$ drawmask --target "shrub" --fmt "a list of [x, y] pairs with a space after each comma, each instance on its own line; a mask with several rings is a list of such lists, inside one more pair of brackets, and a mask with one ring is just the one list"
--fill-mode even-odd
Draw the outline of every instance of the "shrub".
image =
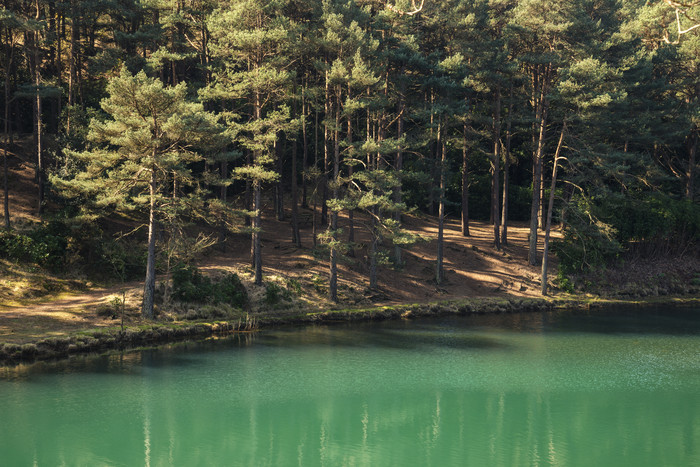
[[266, 285], [264, 303], [268, 305], [274, 305], [278, 303], [283, 300], [288, 300], [291, 298], [291, 294], [289, 290], [285, 289], [274, 283], [267, 283]]
[[559, 269], [557, 276], [555, 281], [560, 290], [570, 294], [574, 293], [574, 285], [572, 281], [565, 275], [561, 269]]
[[595, 211], [595, 207], [589, 199], [581, 197], [575, 197], [567, 208], [567, 223], [564, 228], [562, 239], [552, 242], [552, 247], [560, 261], [560, 269], [564, 275], [581, 272], [592, 267], [600, 267], [617, 258], [622, 248], [616, 237], [617, 231], [610, 225], [599, 219]]
[[288, 290], [292, 293], [297, 296], [301, 296], [303, 292], [301, 284], [298, 280], [294, 279], [287, 279], [286, 282], [286, 286]]
[[226, 303], [238, 308], [245, 308], [248, 303], [248, 296], [245, 287], [236, 274], [232, 273], [227, 273], [219, 278], [218, 281], [213, 284], [216, 290], [217, 302]]
[[173, 297], [177, 300], [182, 302], [216, 304], [224, 303], [240, 309], [246, 307], [248, 302], [248, 296], [245, 288], [237, 275], [233, 273], [227, 273], [214, 280], [204, 275], [195, 267], [186, 265], [180, 265], [173, 269], [172, 277], [173, 281]]
[[618, 239], [622, 244], [633, 245], [644, 252], [654, 253], [663, 247], [663, 253], [669, 253], [684, 249], [697, 243], [700, 238], [700, 206], [687, 200], [678, 200], [662, 194], [653, 194], [642, 197], [638, 196], [607, 198], [600, 208], [611, 218], [611, 223], [618, 232]]
[[207, 277], [203, 276], [197, 268], [190, 266], [181, 265], [173, 270], [172, 276], [173, 284], [173, 297], [177, 300], [185, 302], [206, 303], [211, 294], [212, 288], [211, 280]]
[[58, 221], [53, 221], [38, 227], [26, 234], [10, 231], [0, 231], [0, 255], [11, 260], [21, 262], [30, 262], [53, 271], [59, 271], [66, 263], [66, 250], [70, 233], [66, 225]]

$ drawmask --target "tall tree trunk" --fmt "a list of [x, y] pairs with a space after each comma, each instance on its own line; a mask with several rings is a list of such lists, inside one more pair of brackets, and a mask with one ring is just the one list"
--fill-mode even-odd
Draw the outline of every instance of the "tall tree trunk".
[[254, 181], [254, 204], [253, 208], [254, 212], [253, 223], [253, 240], [252, 244], [253, 248], [254, 268], [254, 281], [255, 285], [262, 285], [262, 271], [261, 248], [261, 230], [261, 185], [260, 181]]
[[[435, 182], [439, 175], [436, 170], [438, 166], [439, 157], [438, 157], [440, 149], [439, 146], [440, 131], [437, 132], [437, 142], [433, 143], [433, 136], [434, 132], [433, 129], [435, 116], [434, 109], [434, 94], [431, 90], [430, 99], [430, 128], [429, 145], [431, 156], [435, 154], [435, 161], [431, 164], [429, 189], [428, 196], [428, 211], [431, 216], [435, 214]], [[432, 149], [433, 144], [435, 144], [435, 150]]]
[[[445, 195], [445, 172], [446, 148], [443, 140], [438, 147], [440, 154], [438, 171], [439, 177], [439, 197], [438, 220], [438, 234], [437, 243], [436, 266], [436, 282], [438, 285], [442, 283], [444, 279], [443, 257], [444, 237]], [[441, 141], [441, 121], [438, 124], [438, 140]]]
[[5, 135], [3, 147], [3, 175], [4, 197], [4, 226], [6, 230], [10, 230], [11, 226], [10, 220], [9, 197], [8, 172], [8, 155], [9, 137], [7, 127], [7, 123], [5, 123]]
[[[62, 37], [61, 26], [65, 20], [65, 19], [62, 13], [57, 13], [57, 21], [55, 34], [56, 40], [56, 63], [55, 67], [57, 78], [57, 87], [61, 90], [63, 87], [63, 83], [62, 76], [63, 72], [62, 65]], [[56, 119], [58, 120], [62, 113], [62, 108], [63, 104], [62, 99], [62, 95], [57, 96], [57, 104]], [[60, 121], [56, 126], [60, 126]]]
[[[339, 194], [339, 177], [340, 155], [340, 138], [339, 134], [341, 105], [340, 107], [341, 91], [341, 87], [338, 83], [336, 87], [335, 114], [335, 127], [333, 133], [334, 142], [333, 161], [333, 183], [332, 188], [333, 200], [337, 203]], [[337, 269], [338, 249], [336, 244], [337, 240], [338, 216], [338, 211], [335, 209], [331, 209], [331, 223], [330, 227], [332, 240], [330, 251], [330, 267], [329, 290], [330, 299], [334, 302], [337, 302]]]
[[154, 303], [155, 281], [156, 274], [155, 271], [155, 254], [156, 232], [155, 209], [156, 187], [156, 174], [155, 169], [151, 169], [151, 179], [149, 184], [150, 202], [148, 232], [148, 247], [146, 273], [142, 306], [142, 316], [147, 319], [154, 319]]
[[[317, 213], [318, 206], [317, 205], [317, 198], [315, 195], [313, 199], [312, 216], [312, 244], [315, 248], [317, 245], [318, 230]], [[317, 184], [315, 192], [318, 188]]]
[[[252, 191], [252, 184], [250, 179], [245, 179], [244, 196], [244, 206], [246, 213], [244, 219], [244, 223], [246, 226], [250, 226], [252, 222], [251, 215], [250, 217], [249, 213], [252, 209], [252, 200], [253, 196]], [[252, 164], [252, 156], [251, 151], [246, 151], [246, 165], [249, 166]], [[252, 247], [251, 250], [251, 262], [253, 257], [252, 254]]]
[[[252, 240], [251, 244], [253, 261], [254, 275], [254, 281], [255, 285], [262, 285], [262, 271], [261, 248], [261, 242], [260, 238], [261, 232], [261, 212], [262, 208], [261, 197], [261, 180], [253, 180], [253, 211], [254, 213], [252, 225]], [[262, 105], [260, 91], [255, 91], [255, 105], [254, 109], [255, 115], [255, 120], [259, 121], [262, 117]], [[254, 164], [260, 163], [260, 155], [257, 151], [254, 155]]]
[[[75, 90], [77, 82], [77, 68], [78, 52], [79, 26], [79, 17], [76, 4], [78, 0], [70, 0], [71, 29], [70, 44], [69, 69], [68, 92], [68, 103], [69, 107], [75, 106]], [[73, 113], [72, 107], [67, 116], [66, 127], [66, 133], [71, 134], [72, 113]]]
[[[312, 243], [315, 248], [317, 244], [317, 235], [318, 229], [317, 216], [318, 202], [319, 178], [316, 174], [316, 170], [314, 170], [314, 180], [313, 203], [312, 226]], [[315, 110], [314, 144], [314, 169], [318, 169], [319, 161], [319, 112], [317, 107]]]
[[[538, 118], [536, 119], [539, 126], [539, 135], [537, 139], [537, 145], [533, 159], [533, 184], [530, 223], [528, 261], [530, 265], [536, 265], [537, 261], [538, 216], [540, 201], [540, 187], [542, 167], [542, 156], [543, 152], [545, 135], [547, 114], [547, 103], [543, 96], [543, 101], [540, 107]], [[544, 96], [544, 89], [542, 93]]]
[[492, 184], [491, 209], [493, 221], [494, 243], [494, 247], [500, 251], [500, 238], [499, 201], [500, 191], [499, 187], [500, 173], [500, 152], [501, 145], [500, 141], [501, 125], [501, 99], [500, 86], [497, 85], [494, 98], [493, 131], [493, 139], [494, 149], [492, 161], [492, 171], [493, 169]]
[[[403, 167], [403, 149], [401, 143], [399, 143], [394, 168], [399, 179], [399, 182], [393, 193], [393, 201], [398, 206], [402, 201], [402, 193], [401, 178]], [[397, 139], [400, 140], [403, 136], [404, 128], [404, 113], [405, 107], [404, 94], [405, 92], [403, 83], [399, 92], [399, 97], [397, 123]], [[402, 248], [398, 245], [394, 245], [394, 263], [397, 268], [403, 265], [402, 254]], [[397, 223], [401, 224], [402, 213], [397, 209], [394, 215], [394, 219]], [[401, 74], [404, 72], [402, 67]]]
[[325, 112], [324, 117], [324, 137], [323, 141], [324, 147], [324, 155], [322, 181], [322, 194], [321, 217], [321, 224], [327, 224], [328, 220], [327, 211], [328, 189], [328, 175], [330, 168], [330, 150], [329, 146], [330, 132], [327, 121], [330, 116], [330, 108], [331, 104], [330, 99], [330, 93], [328, 72], [326, 72], [325, 83], [325, 89], [324, 108]]
[[304, 85], [302, 89], [302, 99], [301, 124], [303, 145], [302, 166], [302, 199], [301, 204], [303, 208], [308, 208], [307, 191], [307, 182], [308, 160], [308, 151], [307, 128], [306, 118], [308, 109], [306, 102], [306, 86]]
[[[227, 201], [228, 187], [226, 181], [228, 178], [228, 162], [224, 160], [220, 162], [220, 171], [221, 177], [223, 182], [220, 188], [220, 199], [225, 205]], [[219, 242], [221, 246], [222, 252], [226, 253], [226, 244], [228, 229], [226, 225], [225, 219], [222, 218], [221, 223], [219, 227]]]
[[[40, 46], [39, 42], [40, 40], [39, 31], [33, 32], [33, 60], [34, 84], [36, 89], [34, 109], [35, 114], [36, 148], [37, 161], [36, 172], [36, 178], [38, 190], [38, 204], [37, 211], [40, 216], [43, 212], [44, 196], [44, 168], [42, 140], [42, 129], [43, 125], [42, 112], [42, 103], [40, 87], [41, 83], [41, 73]], [[35, 19], [39, 22], [41, 13], [39, 1], [36, 1], [36, 14]]]
[[[346, 255], [353, 258], [355, 257], [355, 253], [353, 245], [355, 241], [354, 214], [354, 209], [348, 209], [348, 239], [349, 247]], [[349, 111], [347, 118], [347, 141], [348, 147], [351, 147], [353, 143], [353, 135], [352, 116]], [[353, 165], [348, 163], [348, 178], [352, 181], [353, 173]], [[348, 83], [347, 94], [347, 99], [350, 100], [352, 96], [351, 87]]]
[[378, 254], [379, 237], [378, 226], [378, 221], [379, 211], [376, 206], [371, 209], [371, 238], [369, 248], [369, 257], [370, 261], [369, 274], [369, 288], [373, 290], [377, 287], [378, 283], [377, 275], [378, 273], [378, 262], [377, 258]]
[[9, 130], [10, 90], [10, 76], [14, 55], [15, 46], [13, 38], [9, 36], [11, 34], [8, 29], [8, 40], [10, 49], [7, 53], [5, 64], [4, 95], [4, 117], [3, 166], [4, 205], [4, 225], [7, 230], [11, 229], [9, 201], [8, 166], [8, 154], [10, 142]]
[[542, 163], [542, 169], [540, 172], [540, 181], [539, 185], [540, 189], [539, 197], [540, 197], [538, 213], [538, 225], [540, 230], [544, 231], [546, 222], [546, 217], [545, 200], [546, 194], [545, 177], [544, 160], [544, 156], [542, 156], [541, 165]]
[[685, 195], [686, 199], [693, 201], [694, 199], [694, 183], [696, 167], [696, 157], [699, 137], [698, 132], [699, 130], [697, 125], [693, 125], [691, 132], [689, 150], [689, 159]]
[[[292, 202], [291, 211], [292, 237], [292, 241], [295, 246], [301, 247], [301, 241], [299, 229], [298, 214], [298, 185], [297, 162], [297, 146], [298, 142], [297, 138], [293, 138], [291, 142], [292, 144], [292, 156], [291, 179]], [[296, 106], [294, 103], [293, 108], [294, 117], [296, 115]]]
[[286, 138], [283, 132], [277, 132], [274, 145], [276, 169], [279, 176], [275, 184], [275, 188], [274, 193], [275, 197], [274, 201], [275, 210], [278, 221], [282, 221], [285, 219], [284, 206], [284, 188], [283, 175], [284, 171], [283, 169]]
[[466, 122], [463, 125], [462, 152], [462, 168], [461, 191], [461, 232], [463, 236], [470, 236], [469, 225], [469, 212], [468, 208], [469, 202], [469, 181], [468, 168], [469, 170], [468, 159], [467, 132], [468, 126]]
[[550, 234], [554, 200], [557, 177], [558, 163], [560, 159], [560, 153], [566, 128], [566, 122], [564, 122], [556, 149], [553, 166], [551, 186], [548, 205], [545, 232], [543, 251], [543, 255], [541, 275], [541, 291], [542, 295], [547, 295], [548, 281], [547, 275], [548, 271], [548, 254]]
[[509, 209], [509, 187], [510, 183], [509, 178], [511, 151], [511, 134], [513, 107], [513, 82], [511, 79], [506, 132], [506, 140], [504, 160], [504, 168], [503, 191], [501, 226], [501, 242], [503, 246], [507, 246], [508, 242], [507, 236]]

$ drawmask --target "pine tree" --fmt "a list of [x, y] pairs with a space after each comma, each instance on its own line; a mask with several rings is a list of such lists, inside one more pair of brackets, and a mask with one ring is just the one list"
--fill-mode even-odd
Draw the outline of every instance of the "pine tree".
[[276, 180], [280, 175], [270, 168], [276, 157], [275, 147], [281, 132], [291, 132], [297, 122], [291, 120], [289, 107], [283, 104], [284, 98], [290, 87], [291, 75], [285, 55], [290, 37], [288, 20], [281, 13], [286, 2], [274, 1], [248, 0], [241, 2], [233, 2], [213, 12], [208, 22], [212, 37], [211, 46], [212, 55], [218, 62], [212, 85], [201, 94], [209, 101], [230, 102], [237, 111], [224, 113], [232, 138], [250, 157], [250, 163], [235, 170], [236, 176], [250, 182], [253, 194], [251, 237], [251, 256], [255, 271], [255, 284], [262, 285], [261, 217], [262, 201], [261, 195], [262, 185]]
[[194, 148], [210, 145], [217, 137], [219, 130], [212, 115], [204, 112], [202, 104], [188, 101], [186, 83], [166, 88], [160, 80], [147, 77], [144, 71], [132, 76], [123, 66], [120, 74], [112, 79], [107, 86], [108, 97], [102, 101], [102, 108], [110, 118], [106, 120], [92, 119], [88, 138], [97, 145], [94, 149], [74, 154], [85, 166], [72, 180], [53, 178], [53, 183], [67, 195], [80, 196], [86, 200], [93, 200], [89, 207], [102, 209], [110, 208], [120, 211], [134, 211], [145, 209], [148, 213], [148, 251], [142, 310], [143, 317], [151, 320], [154, 316], [155, 267], [157, 227], [158, 219], [179, 200], [166, 192], [175, 178], [181, 186], [194, 183], [194, 175], [189, 164], [203, 159]]
[[534, 266], [537, 261], [537, 240], [540, 215], [542, 211], [543, 163], [550, 103], [549, 94], [557, 82], [559, 68], [563, 65], [560, 53], [566, 48], [568, 31], [571, 25], [571, 3], [562, 1], [522, 0], [514, 9], [510, 26], [516, 33], [517, 48], [522, 52], [519, 58], [524, 72], [530, 76], [529, 91], [531, 105], [533, 113], [532, 138], [532, 201], [531, 205], [528, 262]]

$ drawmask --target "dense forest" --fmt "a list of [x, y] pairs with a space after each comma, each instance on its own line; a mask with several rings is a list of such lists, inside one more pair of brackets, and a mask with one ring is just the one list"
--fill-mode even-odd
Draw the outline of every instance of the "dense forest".
[[[290, 218], [289, 242], [300, 245], [299, 225], [311, 207], [314, 244], [329, 262], [329, 298], [337, 299], [338, 260], [357, 255], [367, 259], [370, 287], [377, 287], [379, 264], [401, 267], [404, 250], [419, 239], [401, 225], [406, 213], [419, 211], [437, 218], [436, 283], [442, 281], [442, 239], [445, 215], [461, 216], [462, 235], [469, 236], [470, 218], [491, 221], [495, 250], [507, 246], [509, 221], [529, 221], [530, 265], [542, 265], [542, 293], [547, 293], [547, 258], [553, 248], [559, 260], [560, 278], [614, 262], [626, 255], [697, 255], [700, 215], [696, 178], [700, 115], [700, 3], [696, 0], [311, 0], [5, 0], [0, 17], [0, 64], [3, 80], [4, 231], [0, 239], [5, 257], [29, 257], [46, 268], [74, 266], [112, 272], [115, 278], [146, 274], [143, 315], [152, 318], [156, 271], [189, 262], [195, 252], [234, 233], [248, 232], [256, 284], [262, 284], [261, 207], [269, 199], [279, 219]], [[8, 193], [8, 159], [22, 148], [31, 155], [36, 175], [35, 210], [44, 221], [28, 230], [14, 229]], [[562, 239], [549, 246], [552, 223], [562, 226]], [[359, 253], [355, 239], [358, 228], [371, 237]], [[544, 237], [544, 258], [536, 249]]]

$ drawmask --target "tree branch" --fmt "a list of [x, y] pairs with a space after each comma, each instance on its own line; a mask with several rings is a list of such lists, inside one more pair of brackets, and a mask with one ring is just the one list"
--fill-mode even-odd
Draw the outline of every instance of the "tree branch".
[[425, 0], [421, 0], [420, 6], [416, 6], [416, 0], [411, 0], [413, 11], [404, 11], [397, 8], [393, 5], [388, 3], [386, 4], [386, 8], [402, 16], [405, 15], [411, 16], [416, 14], [420, 12], [423, 8]]
[[695, 0], [688, 2], [678, 2], [674, 0], [663, 0], [675, 10], [677, 30], [677, 37], [675, 41], [670, 40], [668, 31], [667, 29], [664, 33], [663, 41], [668, 44], [673, 45], [679, 45], [682, 35], [687, 33], [699, 27], [700, 27], [700, 22], [684, 30], [682, 29], [681, 24], [680, 16], [681, 11], [685, 17], [693, 21], [697, 21], [687, 13], [687, 9], [691, 7], [700, 5], [700, 0]]

